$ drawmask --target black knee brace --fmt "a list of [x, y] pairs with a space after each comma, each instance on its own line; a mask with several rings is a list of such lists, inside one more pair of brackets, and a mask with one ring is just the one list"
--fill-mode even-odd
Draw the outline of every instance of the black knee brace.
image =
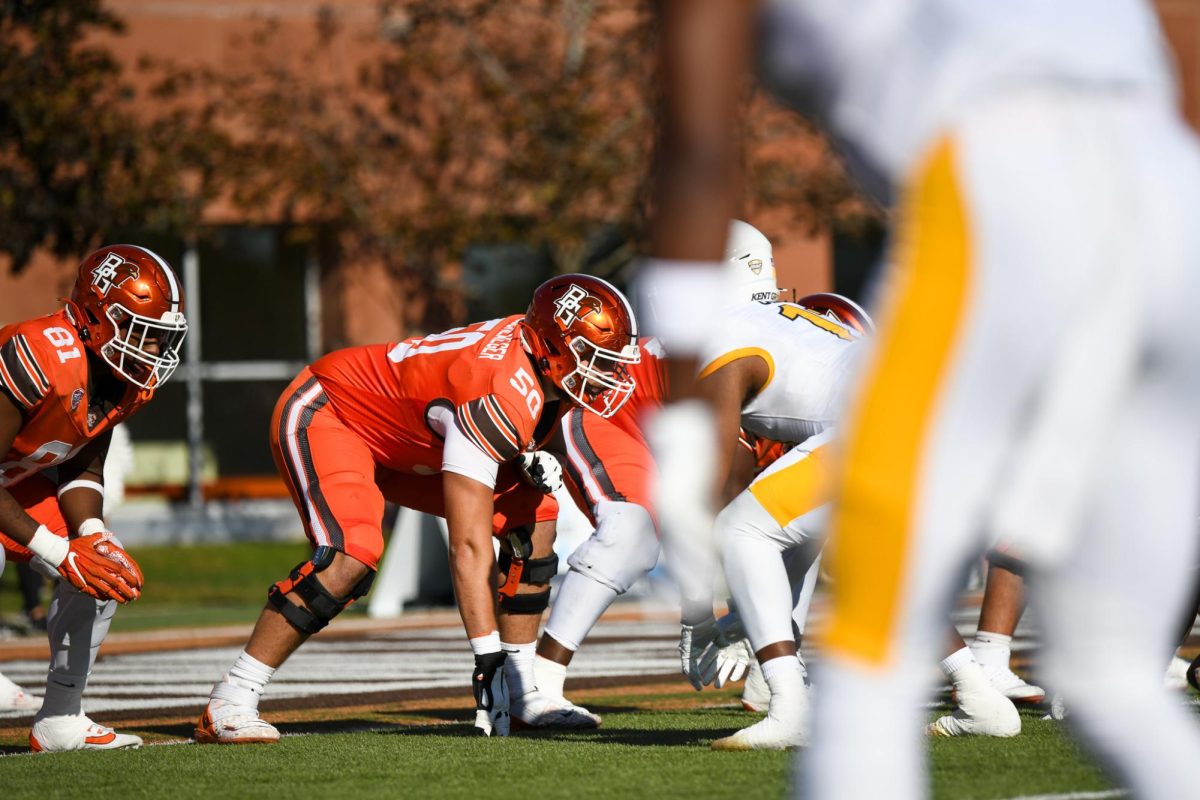
[[514, 558], [505, 552], [501, 552], [498, 559], [499, 570], [506, 575], [505, 585], [518, 583], [533, 584], [542, 584], [547, 583], [557, 574], [559, 563], [559, 557], [553, 553], [546, 557], [535, 559], [530, 558], [522, 560]]
[[1026, 577], [1026, 572], [1027, 566], [1025, 562], [1014, 556], [1002, 551], [993, 548], [989, 550], [986, 555], [987, 560], [992, 565], [1009, 571], [1023, 578]]
[[540, 614], [548, 607], [551, 593], [549, 588], [541, 592], [509, 595], [499, 594], [498, 603], [501, 609], [514, 614]]
[[[330, 594], [318, 579], [317, 574], [329, 566], [336, 551], [329, 547], [318, 547], [314, 552], [312, 559], [295, 566], [288, 578], [274, 584], [268, 591], [268, 602], [295, 628], [302, 633], [310, 635], [322, 630], [328, 623], [348, 606], [369, 591], [375, 576], [375, 571], [369, 571], [350, 591], [346, 597], [339, 599]], [[294, 592], [307, 606], [298, 605], [287, 600], [285, 596]]]
[[524, 614], [540, 614], [549, 606], [550, 588], [542, 592], [523, 594], [517, 594], [518, 584], [546, 584], [557, 574], [559, 561], [558, 556], [554, 554], [538, 559], [520, 559], [502, 551], [498, 560], [498, 566], [506, 577], [498, 593], [498, 603], [501, 608], [511, 613]]

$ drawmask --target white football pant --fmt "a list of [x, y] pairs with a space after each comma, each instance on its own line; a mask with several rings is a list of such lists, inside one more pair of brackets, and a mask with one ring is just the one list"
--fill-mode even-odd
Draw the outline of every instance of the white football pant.
[[638, 504], [619, 501], [601, 500], [593, 507], [597, 526], [591, 536], [577, 547], [568, 560], [569, 568], [552, 608], [544, 631], [566, 648], [576, 651], [604, 612], [614, 601], [654, 568], [658, 558], [659, 544], [653, 519], [648, 511]]
[[716, 534], [731, 595], [754, 652], [770, 644], [794, 640], [793, 620], [802, 632], [816, 577], [816, 565], [827, 517], [832, 455], [828, 443], [834, 436], [831, 429], [800, 443], [770, 465], [717, 516]]

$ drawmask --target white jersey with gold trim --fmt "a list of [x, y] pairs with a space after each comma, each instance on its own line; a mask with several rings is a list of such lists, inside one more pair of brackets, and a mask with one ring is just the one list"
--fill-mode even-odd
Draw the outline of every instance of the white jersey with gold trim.
[[769, 378], [755, 397], [742, 407], [742, 428], [775, 441], [800, 442], [824, 430], [835, 422], [838, 413], [842, 391], [856, 354], [859, 335], [824, 316], [792, 303], [750, 303], [729, 311], [723, 318], [720, 335], [713, 337], [701, 358], [701, 374], [707, 374], [740, 357], [759, 355], [768, 363]]
[[1059, 83], [1064, 87], [1161, 93], [1172, 99], [1175, 86], [1155, 12], [1143, 0], [1013, 0], [1001, 3], [972, 0], [768, 0], [761, 29], [763, 73], [784, 99], [823, 118], [849, 151], [850, 161], [871, 177], [890, 183], [905, 176], [935, 136], [971, 104], [1012, 88]]

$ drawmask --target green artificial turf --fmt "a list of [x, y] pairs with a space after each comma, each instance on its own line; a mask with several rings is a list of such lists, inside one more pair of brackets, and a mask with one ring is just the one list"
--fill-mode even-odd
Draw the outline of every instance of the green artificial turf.
[[[791, 772], [791, 755], [777, 752], [724, 753], [710, 751], [709, 742], [755, 720], [728, 703], [732, 695], [707, 694], [617, 695], [590, 698], [588, 703], [604, 712], [605, 724], [598, 732], [517, 734], [505, 740], [473, 737], [466, 709], [433, 713], [457, 721], [438, 725], [423, 724], [431, 715], [410, 711], [347, 712], [344, 716], [280, 725], [287, 735], [279, 745], [232, 747], [184, 745], [146, 747], [141, 750], [110, 753], [93, 752], [0, 758], [0, 784], [5, 798], [88, 797], [154, 798], [302, 796], [308, 798], [485, 798], [494, 797], [569, 798], [771, 798], [784, 796]], [[931, 740], [933, 795], [937, 798], [1010, 798], [1024, 795], [1102, 790], [1111, 785], [1054, 723], [1025, 714], [1025, 733], [1014, 739]], [[172, 725], [140, 729], [131, 723], [122, 728], [152, 737], [183, 734], [187, 726]], [[863, 768], [869, 768], [869, 754], [864, 753]]]
[[130, 549], [143, 571], [146, 585], [140, 599], [118, 610], [113, 623], [113, 631], [129, 631], [168, 627], [185, 627], [254, 622], [264, 605], [268, 586], [286, 576], [291, 568], [312, 554], [307, 543], [270, 543], [248, 542], [216, 545], [140, 547]]
[[[113, 631], [131, 631], [170, 627], [190, 627], [253, 622], [262, 608], [270, 585], [288, 574], [291, 568], [311, 556], [311, 548], [304, 542], [272, 543], [246, 542], [214, 545], [141, 546], [130, 549], [144, 572], [145, 586], [141, 599], [118, 610], [113, 626]], [[0, 584], [0, 616], [19, 622], [20, 600], [16, 585], [16, 569], [8, 569]], [[44, 603], [49, 601], [49, 588], [43, 591]]]

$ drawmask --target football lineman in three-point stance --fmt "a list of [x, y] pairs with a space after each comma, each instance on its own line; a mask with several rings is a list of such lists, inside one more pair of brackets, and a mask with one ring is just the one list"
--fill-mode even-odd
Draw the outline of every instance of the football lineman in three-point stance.
[[[633, 368], [638, 385], [629, 404], [611, 419], [601, 419], [572, 408], [563, 418], [557, 435], [548, 446], [563, 463], [573, 496], [595, 525], [595, 532], [570, 555], [569, 567], [537, 650], [535, 675], [537, 691], [512, 702], [514, 717], [534, 727], [595, 727], [600, 717], [565, 700], [562, 692], [567, 669], [575, 653], [606, 608], [655, 566], [659, 551], [655, 513], [651, 497], [656, 469], [642, 430], [643, 418], [660, 405], [665, 391], [661, 346], [650, 338], [641, 341], [642, 361]], [[732, 303], [776, 300], [778, 293], [772, 249], [764, 234], [743, 221], [731, 221], [726, 252], [726, 282]]]
[[[718, 749], [760, 749], [796, 746], [807, 742], [807, 696], [802, 665], [797, 656], [792, 618], [793, 594], [782, 553], [819, 541], [826, 512], [831, 441], [844, 385], [857, 356], [859, 339], [870, 323], [864, 312], [842, 297], [828, 295], [769, 305], [752, 305], [732, 311], [722, 321], [711, 348], [702, 355], [698, 388], [712, 400], [718, 427], [719, 480], [727, 480], [737, 447], [739, 428], [771, 440], [800, 442], [759, 474], [717, 516], [716, 537], [738, 613], [772, 694], [766, 719], [712, 745]], [[717, 627], [712, 617], [711, 575], [702, 575], [690, 597], [685, 589], [685, 628], [681, 645], [694, 683], [705, 683], [713, 677]], [[809, 560], [815, 559], [819, 547], [804, 547]], [[801, 576], [809, 571], [808, 563], [795, 568]], [[841, 315], [830, 313], [834, 304]]]
[[[552, 551], [557, 502], [520, 478], [514, 462], [546, 439], [568, 407], [578, 405], [604, 417], [616, 413], [635, 389], [628, 370], [638, 359], [636, 320], [624, 296], [603, 280], [579, 274], [553, 278], [536, 289], [527, 313], [388, 344], [350, 348], [327, 355], [302, 372], [280, 398], [270, 429], [272, 451], [314, 547], [313, 555], [270, 589], [267, 603], [244, 651], [214, 688], [195, 733], [197, 741], [212, 743], [274, 742], [280, 732], [258, 715], [258, 700], [274, 672], [297, 647], [368, 590], [384, 545], [381, 524], [385, 499], [448, 519], [452, 583], [477, 665], [471, 681], [477, 702], [476, 727], [485, 734], [508, 734], [508, 685], [519, 695], [533, 687], [533, 652], [538, 626], [558, 563]], [[502, 554], [498, 574], [492, 535], [501, 537]]]
[[171, 266], [150, 250], [132, 245], [113, 245], [94, 251], [83, 260], [70, 298], [63, 311], [0, 328], [0, 452], [6, 453], [0, 467], [0, 571], [5, 560], [28, 561], [58, 581], [47, 619], [51, 659], [45, 695], [29, 736], [34, 752], [138, 747], [142, 740], [95, 723], [83, 713], [81, 698], [99, 648], [106, 635], [117, 604], [138, 598], [143, 578], [134, 560], [122, 549], [102, 520], [104, 462], [112, 429], [148, 402], [179, 364], [178, 349], [187, 330], [183, 293]]

